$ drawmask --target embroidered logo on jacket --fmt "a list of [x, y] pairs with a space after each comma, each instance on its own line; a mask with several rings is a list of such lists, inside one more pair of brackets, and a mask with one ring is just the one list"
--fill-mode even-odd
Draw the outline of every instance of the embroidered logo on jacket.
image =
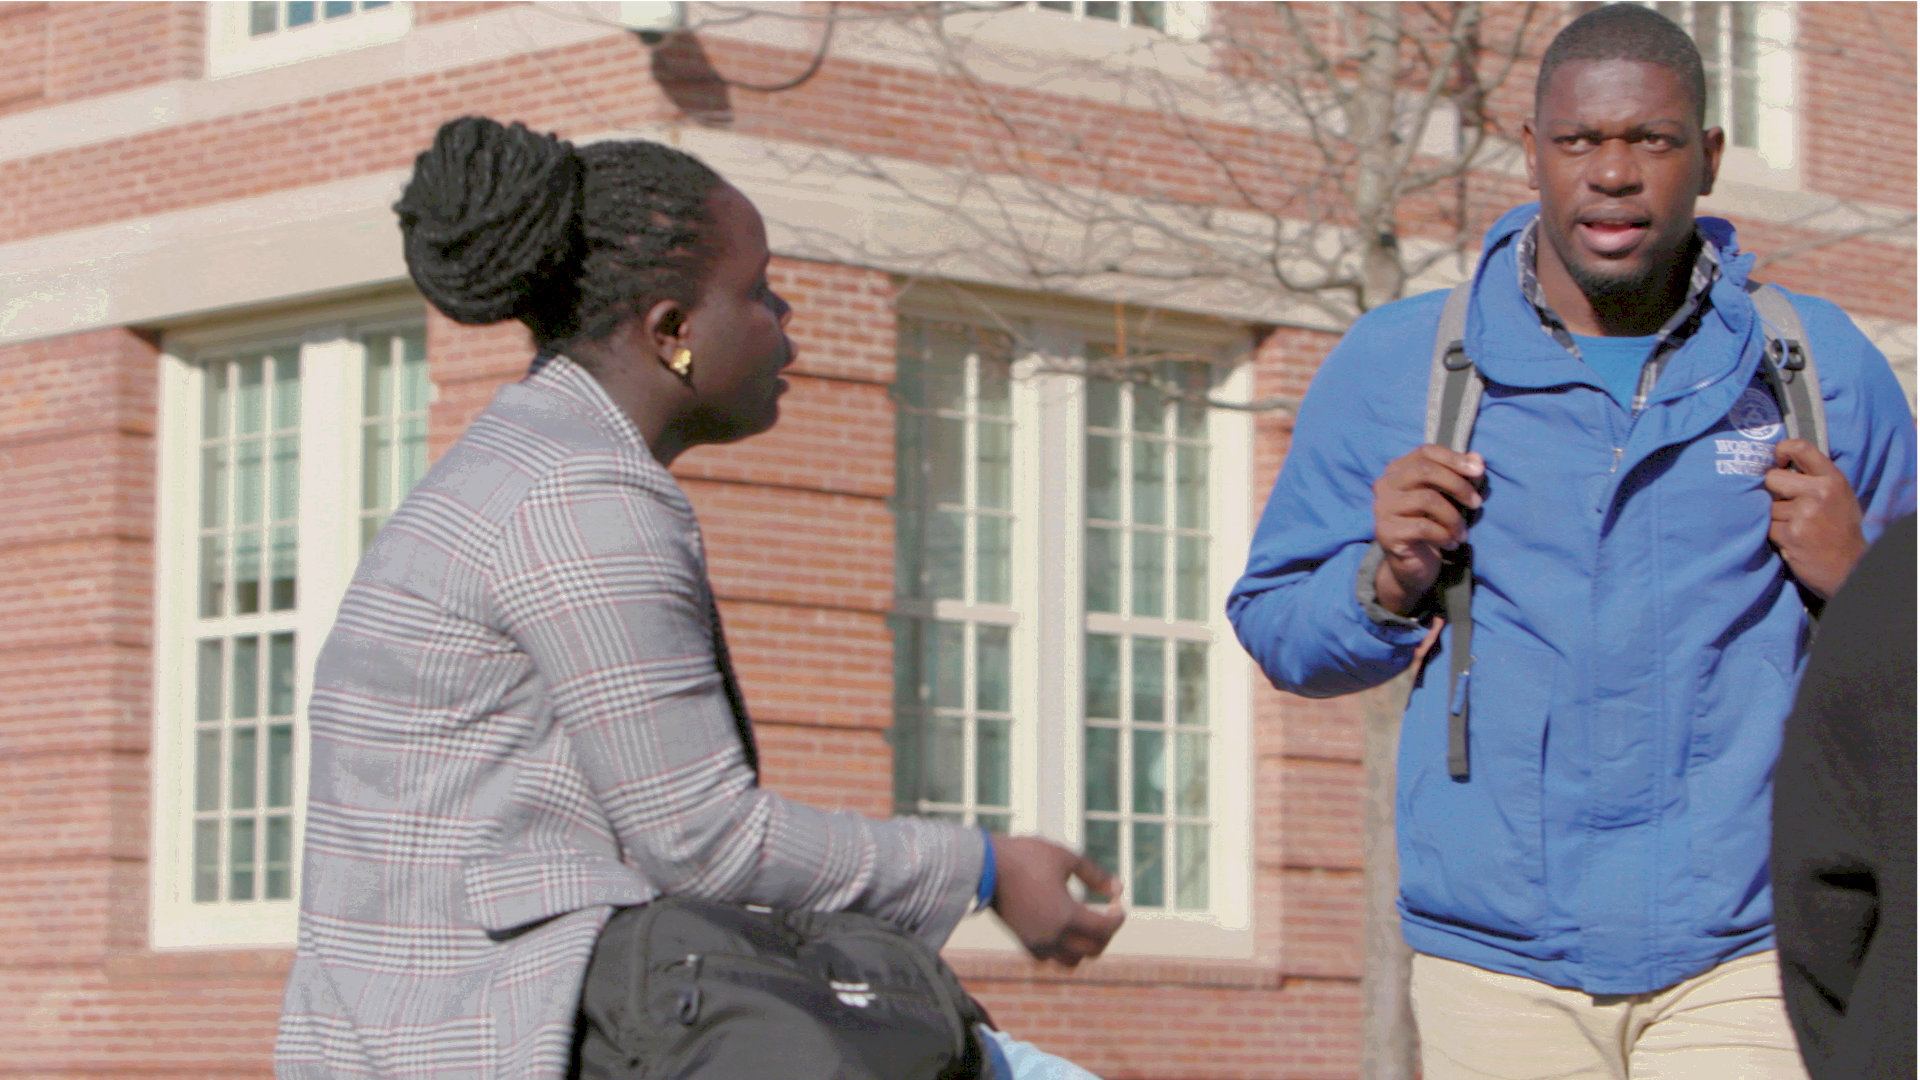
[[1717, 456], [1716, 471], [1721, 475], [1762, 476], [1774, 465], [1774, 450], [1772, 442], [1783, 430], [1782, 418], [1773, 396], [1762, 387], [1747, 387], [1729, 411], [1727, 421], [1743, 438], [1715, 438], [1714, 442]]

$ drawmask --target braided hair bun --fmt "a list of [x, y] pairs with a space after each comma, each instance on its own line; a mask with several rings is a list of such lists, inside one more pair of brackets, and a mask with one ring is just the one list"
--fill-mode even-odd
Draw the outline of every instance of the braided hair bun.
[[574, 305], [574, 280], [584, 248], [581, 231], [582, 161], [568, 142], [531, 131], [517, 122], [506, 128], [491, 119], [470, 116], [450, 121], [439, 128], [432, 147], [418, 156], [412, 177], [395, 208], [401, 224], [407, 267], [420, 292], [441, 312], [459, 323], [476, 325], [520, 317], [540, 336], [558, 319], [569, 319]]

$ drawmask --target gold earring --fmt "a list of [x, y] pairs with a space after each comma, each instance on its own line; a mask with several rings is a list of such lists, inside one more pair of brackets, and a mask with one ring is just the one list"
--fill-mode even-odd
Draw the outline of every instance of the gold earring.
[[683, 381], [689, 381], [693, 362], [693, 356], [689, 348], [681, 347], [674, 352], [668, 364], [669, 369], [679, 378]]

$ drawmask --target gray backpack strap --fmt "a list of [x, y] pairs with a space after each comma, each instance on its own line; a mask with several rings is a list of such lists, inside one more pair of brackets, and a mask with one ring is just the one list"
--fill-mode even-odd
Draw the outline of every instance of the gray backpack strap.
[[1806, 439], [1826, 455], [1830, 450], [1824, 406], [1811, 344], [1791, 301], [1782, 291], [1749, 281], [1746, 286], [1758, 313], [1767, 339], [1760, 373], [1780, 408], [1785, 437]]
[[[1463, 453], [1468, 447], [1484, 384], [1464, 346], [1466, 316], [1471, 290], [1471, 280], [1455, 286], [1447, 300], [1435, 335], [1424, 439]], [[1442, 569], [1440, 607], [1449, 632], [1448, 735], [1448, 769], [1453, 779], [1464, 782], [1469, 776], [1468, 740], [1469, 688], [1473, 626], [1471, 612], [1472, 573], [1470, 547], [1461, 547]]]

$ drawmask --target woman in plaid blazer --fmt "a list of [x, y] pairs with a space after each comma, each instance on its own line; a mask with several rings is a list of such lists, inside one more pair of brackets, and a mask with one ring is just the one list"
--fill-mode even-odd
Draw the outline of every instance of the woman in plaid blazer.
[[765, 227], [747, 199], [699, 162], [666, 146], [634, 141], [583, 147], [472, 117], [444, 125], [397, 205], [412, 277], [435, 307], [462, 324], [521, 319], [542, 348], [527, 378], [503, 390], [401, 505], [362, 561], [318, 660], [310, 709], [311, 769], [299, 941], [275, 1053], [279, 1077], [562, 1078], [571, 1068], [582, 977], [612, 910], [673, 893], [788, 907], [865, 910], [939, 945], [973, 904], [987, 900], [1034, 955], [1071, 964], [1100, 953], [1122, 917], [1075, 904], [1064, 887], [1071, 874], [1110, 894], [1118, 885], [1081, 857], [1040, 839], [985, 838], [978, 831], [914, 818], [878, 821], [801, 806], [758, 787], [752, 731], [726, 653], [693, 510], [665, 466], [689, 446], [751, 436], [773, 425], [793, 349], [783, 329], [791, 309], [768, 287]]

